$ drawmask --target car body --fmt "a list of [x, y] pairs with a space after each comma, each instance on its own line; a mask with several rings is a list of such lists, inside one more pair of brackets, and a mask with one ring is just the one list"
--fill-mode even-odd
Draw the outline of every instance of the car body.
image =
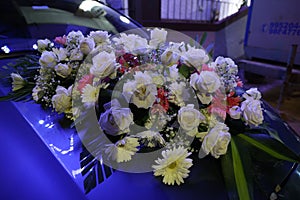
[[45, 1], [41, 0], [37, 1], [25, 0], [5, 0], [0, 2], [0, 15], [1, 19], [0, 24], [0, 57], [10, 57], [35, 51], [35, 45], [37, 40], [47, 38], [51, 40], [58, 36], [62, 36], [73, 30], [79, 30], [84, 34], [86, 34], [93, 30], [103, 30], [107, 31], [111, 34], [115, 34], [132, 29], [141, 28], [140, 24], [128, 17], [101, 2], [90, 0], [61, 0]]

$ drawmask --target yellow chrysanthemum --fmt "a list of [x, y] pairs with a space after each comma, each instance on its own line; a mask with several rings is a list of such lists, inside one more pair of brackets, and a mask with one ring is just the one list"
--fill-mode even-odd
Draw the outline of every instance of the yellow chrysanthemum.
[[155, 161], [158, 164], [152, 166], [154, 169], [154, 175], [157, 176], [163, 176], [163, 183], [170, 185], [174, 185], [175, 181], [177, 185], [179, 185], [184, 182], [183, 178], [187, 178], [190, 171], [188, 169], [193, 165], [192, 163], [192, 159], [186, 158], [192, 153], [189, 153], [186, 149], [181, 146], [180, 147], [166, 150], [162, 152], [163, 159], [159, 158]]

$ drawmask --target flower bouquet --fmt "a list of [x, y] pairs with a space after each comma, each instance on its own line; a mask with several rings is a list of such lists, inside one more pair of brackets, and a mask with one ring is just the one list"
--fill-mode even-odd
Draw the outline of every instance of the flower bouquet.
[[[183, 35], [162, 29], [155, 28], [144, 31], [149, 33], [149, 38], [141, 37], [132, 31], [113, 36], [104, 31], [91, 32], [87, 37], [79, 31], [72, 31], [66, 36], [56, 38], [53, 43], [47, 39], [37, 41], [38, 50], [41, 54], [38, 60], [38, 71], [34, 67], [31, 74], [23, 77], [24, 70], [16, 71], [11, 74], [13, 91], [8, 97], [24, 97], [26, 93], [21, 91], [32, 91], [31, 95], [35, 101], [60, 113], [64, 113], [67, 118], [72, 119], [87, 153], [99, 162], [118, 170], [134, 173], [153, 172], [154, 176], [161, 177], [163, 183], [169, 185], [179, 185], [184, 183], [193, 167], [193, 159], [201, 159], [207, 156], [211, 156], [219, 160], [229, 198], [252, 199], [249, 170], [244, 163], [251, 163], [249, 155], [244, 152], [261, 151], [277, 159], [298, 163], [300, 158], [284, 144], [280, 140], [276, 134], [264, 126], [264, 111], [261, 99], [261, 94], [255, 87], [244, 91], [242, 82], [238, 76], [238, 67], [231, 58], [218, 57], [213, 61], [204, 49], [196, 41], [188, 42], [180, 41]], [[169, 41], [169, 33], [174, 38], [179, 41]]]

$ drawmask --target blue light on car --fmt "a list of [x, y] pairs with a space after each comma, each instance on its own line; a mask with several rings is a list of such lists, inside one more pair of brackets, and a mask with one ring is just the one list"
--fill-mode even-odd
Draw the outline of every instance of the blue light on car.
[[2, 46], [1, 49], [3, 52], [8, 54], [8, 52], [9, 54], [11, 50], [10, 50], [8, 46], [4, 45], [6, 46]]
[[45, 10], [50, 8], [47, 6], [32, 6], [32, 9], [35, 10]]
[[127, 18], [123, 16], [121, 16], [119, 17], [121, 21], [127, 24], [131, 23], [129, 22], [131, 21]]

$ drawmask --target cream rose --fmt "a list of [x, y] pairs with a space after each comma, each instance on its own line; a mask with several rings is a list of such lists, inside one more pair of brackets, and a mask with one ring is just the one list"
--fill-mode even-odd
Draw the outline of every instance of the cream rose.
[[50, 67], [48, 68], [54, 67], [57, 63], [57, 58], [55, 53], [50, 51], [43, 51], [43, 52], [39, 60], [39, 64], [43, 67]]
[[98, 45], [105, 42], [109, 43], [109, 36], [108, 32], [104, 31], [91, 31], [89, 37], [93, 39], [96, 45]]
[[247, 100], [242, 102], [241, 107], [242, 112], [244, 120], [247, 122], [245, 123], [251, 126], [256, 126], [260, 125], [263, 121], [263, 114], [261, 106], [261, 102], [259, 100], [249, 99]]
[[114, 135], [119, 135], [124, 133], [129, 132], [129, 127], [133, 122], [133, 115], [130, 109], [128, 108], [121, 108], [120, 104], [115, 99], [110, 102], [104, 105], [104, 106], [106, 110], [105, 112], [101, 114], [99, 121], [100, 126], [107, 134]]
[[44, 51], [50, 46], [51, 42], [49, 39], [40, 40], [42, 39], [38, 40], [37, 43], [38, 51], [41, 53]]
[[86, 38], [82, 39], [80, 43], [80, 47], [79, 47], [81, 52], [85, 55], [88, 55], [95, 47], [95, 43], [93, 39], [91, 38]]
[[212, 157], [219, 158], [220, 155], [222, 155], [226, 154], [228, 145], [231, 139], [231, 136], [229, 132], [228, 133], [229, 129], [224, 123], [218, 122], [213, 128], [209, 130], [208, 134], [204, 137], [201, 148], [198, 155], [200, 159], [211, 153]]
[[67, 59], [68, 53], [67, 49], [63, 48], [58, 48], [60, 49], [54, 48], [53, 51], [56, 55], [59, 62], [62, 61], [68, 60]]
[[64, 78], [68, 77], [71, 73], [72, 72], [72, 68], [67, 64], [64, 64], [60, 63], [58, 64], [54, 67], [54, 71], [55, 70], [57, 75], [63, 78]]
[[178, 121], [180, 125], [181, 128], [186, 131], [187, 134], [191, 136], [195, 136], [198, 132], [198, 127], [200, 123], [200, 122], [205, 121], [205, 116], [196, 109], [195, 109], [193, 104], [189, 104], [186, 106], [181, 108], [178, 112]]
[[146, 108], [146, 109], [152, 106], [156, 99], [157, 92], [157, 88], [155, 84], [153, 82], [151, 76], [150, 76], [146, 73], [141, 72], [137, 72], [134, 76], [134, 80], [128, 81], [123, 85], [123, 89], [122, 94], [125, 98], [127, 102], [135, 104], [137, 107], [142, 108]]
[[153, 28], [155, 29], [151, 30], [150, 34], [151, 40], [150, 38], [149, 45], [153, 48], [158, 48], [159, 46], [160, 45], [165, 43], [166, 41], [167, 35], [167, 31], [166, 31], [163, 29]]
[[218, 89], [220, 88], [221, 84], [219, 76], [214, 72], [212, 71], [202, 71], [199, 75], [196, 73], [192, 74], [190, 78], [190, 83], [193, 88], [202, 93], [213, 93]]
[[201, 49], [197, 49], [194, 47], [188, 46], [188, 50], [182, 54], [184, 61], [187, 65], [191, 65], [196, 68], [199, 69], [201, 69], [202, 64], [203, 64], [209, 61], [209, 58], [205, 51], [206, 50]]
[[236, 119], [240, 119], [241, 117], [241, 110], [239, 106], [233, 106], [233, 107], [229, 109], [229, 114], [231, 118]]
[[57, 111], [55, 112], [62, 113], [68, 111], [71, 109], [71, 94], [72, 86], [71, 86], [67, 89], [61, 86], [58, 86], [56, 90], [56, 94], [52, 97], [52, 102], [53, 108]]
[[103, 51], [93, 57], [92, 62], [93, 64], [91, 68], [90, 69], [90, 73], [97, 77], [102, 78], [113, 75], [116, 71], [115, 60], [116, 60], [115, 55], [112, 51], [112, 53], [108, 53], [108, 52]]
[[260, 100], [261, 99], [261, 95], [260, 90], [259, 92], [257, 88], [250, 88], [250, 89], [246, 91], [243, 95], [243, 96], [245, 99], [249, 99]]
[[129, 35], [122, 33], [119, 35], [122, 37], [118, 38], [114, 38], [113, 41], [118, 45], [123, 45], [124, 50], [128, 52], [142, 52], [146, 49], [148, 48], [148, 43], [146, 39], [134, 34], [129, 34]]

